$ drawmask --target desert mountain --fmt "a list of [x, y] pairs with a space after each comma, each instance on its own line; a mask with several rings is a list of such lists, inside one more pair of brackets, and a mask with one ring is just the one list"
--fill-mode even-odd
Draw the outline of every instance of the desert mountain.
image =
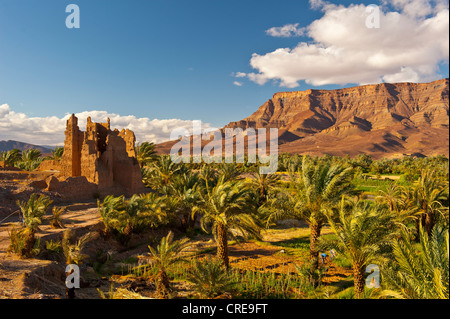
[[51, 153], [51, 149], [43, 146], [40, 146], [12, 140], [7, 140], [9, 141], [0, 141], [0, 152], [7, 151], [14, 149], [18, 149], [22, 151], [30, 149], [36, 149], [40, 151], [43, 154]]
[[[439, 155], [449, 155], [449, 78], [427, 83], [406, 83], [369, 85], [333, 90], [313, 90], [277, 93], [254, 113], [241, 121], [229, 123], [225, 128], [279, 128], [279, 153], [283, 152], [316, 155], [326, 154], [342, 156], [346, 155], [355, 156], [362, 153], [370, 154], [375, 158], [420, 154], [428, 156]], [[157, 148], [165, 154], [174, 143], [164, 143]]]

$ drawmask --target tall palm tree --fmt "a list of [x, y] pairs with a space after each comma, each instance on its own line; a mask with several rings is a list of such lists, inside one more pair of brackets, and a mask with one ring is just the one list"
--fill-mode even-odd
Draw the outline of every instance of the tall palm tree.
[[141, 168], [147, 166], [154, 161], [155, 161], [156, 157], [155, 144], [150, 142], [145, 142], [138, 144], [136, 147], [136, 156]]
[[157, 283], [156, 287], [158, 293], [161, 298], [167, 298], [170, 294], [171, 290], [170, 283], [169, 279], [167, 275], [167, 270], [170, 266], [180, 262], [186, 261], [182, 254], [185, 249], [189, 247], [187, 238], [178, 240], [179, 241], [173, 241], [174, 236], [172, 232], [170, 231], [167, 236], [162, 238], [160, 244], [155, 248], [148, 246], [149, 250], [152, 257], [152, 263], [159, 271], [157, 277]]
[[283, 187], [279, 189], [279, 193], [266, 204], [272, 212], [269, 218], [271, 220], [275, 219], [290, 218], [303, 219], [308, 223], [310, 230], [310, 253], [311, 265], [314, 269], [318, 269], [318, 240], [323, 226], [327, 219], [325, 213], [338, 204], [343, 195], [349, 194], [353, 192], [353, 188], [350, 183], [351, 171], [351, 167], [347, 167], [337, 164], [333, 164], [321, 162], [316, 164], [310, 157], [304, 156], [302, 163], [302, 169], [297, 176], [296, 174], [290, 174], [290, 180]]
[[411, 299], [449, 299], [449, 234], [447, 229], [438, 224], [433, 229], [431, 237], [428, 235], [420, 225], [419, 231], [420, 245], [421, 249], [419, 251], [413, 244], [409, 233], [403, 229], [401, 233], [402, 240], [396, 242], [393, 246], [395, 260], [397, 265], [387, 264], [382, 271], [384, 281], [388, 289], [382, 292], [384, 296]]
[[249, 235], [260, 238], [261, 223], [253, 213], [256, 209], [255, 200], [251, 190], [241, 181], [225, 181], [225, 176], [222, 176], [214, 187], [210, 188], [206, 183], [206, 189], [204, 194], [201, 193], [201, 198], [200, 203], [195, 206], [193, 211], [194, 213], [198, 211], [202, 213], [201, 224], [203, 230], [208, 231], [208, 226], [211, 227], [213, 233], [216, 239], [217, 247], [217, 256], [223, 263], [227, 269], [229, 268], [228, 245], [228, 235], [234, 236], [235, 233], [246, 237]]
[[333, 231], [337, 237], [337, 241], [334, 247], [337, 251], [341, 253], [351, 262], [353, 271], [355, 295], [359, 298], [364, 291], [365, 283], [365, 273], [366, 267], [370, 264], [381, 260], [382, 255], [386, 252], [396, 233], [393, 215], [388, 211], [383, 209], [378, 206], [371, 203], [365, 202], [345, 203], [344, 198], [340, 206], [338, 218], [336, 220], [332, 214], [327, 214], [328, 221]]
[[28, 256], [32, 250], [36, 240], [35, 235], [39, 227], [42, 222], [42, 218], [45, 214], [48, 208], [52, 202], [47, 196], [43, 195], [38, 196], [36, 193], [32, 194], [27, 202], [23, 201], [17, 201], [17, 205], [18, 205], [21, 211], [23, 217], [23, 221], [25, 228], [25, 239], [24, 248], [22, 254], [24, 256]]

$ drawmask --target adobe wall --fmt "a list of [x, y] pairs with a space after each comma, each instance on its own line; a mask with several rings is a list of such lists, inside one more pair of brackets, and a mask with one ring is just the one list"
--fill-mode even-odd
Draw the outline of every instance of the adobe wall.
[[[65, 184], [63, 188], [67, 192], [77, 192], [77, 187], [87, 187], [87, 193], [93, 193], [91, 185], [96, 185], [98, 194], [127, 195], [144, 192], [145, 188], [142, 182], [142, 178], [139, 164], [136, 158], [135, 145], [135, 136], [133, 132], [127, 129], [111, 131], [109, 117], [106, 123], [95, 123], [88, 117], [85, 133], [78, 128], [78, 120], [73, 113], [67, 122], [65, 134], [64, 152], [58, 168], [60, 172], [59, 181], [76, 181], [68, 178], [85, 177], [85, 182], [81, 179], [77, 180], [77, 185], [73, 188]], [[47, 163], [44, 168], [48, 169], [51, 165]]]

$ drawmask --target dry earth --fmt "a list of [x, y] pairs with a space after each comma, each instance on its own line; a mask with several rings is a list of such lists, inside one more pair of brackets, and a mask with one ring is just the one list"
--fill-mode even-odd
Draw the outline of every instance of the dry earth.
[[[19, 223], [8, 223], [0, 225], [0, 299], [37, 299], [64, 298], [65, 291], [64, 280], [64, 262], [60, 260], [30, 259], [21, 259], [12, 254], [7, 252], [9, 241], [8, 232], [10, 228]], [[117, 275], [107, 278], [98, 276], [93, 268], [81, 265], [82, 276], [81, 289], [77, 290], [77, 298], [100, 298], [97, 289], [107, 292], [113, 283], [115, 287], [122, 287], [134, 290], [145, 297], [151, 298], [155, 297], [153, 283], [151, 278], [144, 279], [139, 277], [126, 275], [132, 265], [123, 262], [131, 257], [139, 263], [147, 263], [148, 242], [164, 236], [167, 230], [162, 230], [134, 237], [128, 246], [132, 248], [125, 248], [114, 241], [105, 239], [100, 236], [95, 240], [87, 244], [83, 252], [93, 258], [99, 258], [99, 251], [110, 255], [113, 262], [107, 263], [107, 267], [123, 270], [123, 275]], [[232, 267], [285, 274], [295, 272], [295, 264], [302, 264], [300, 256], [282, 252], [277, 243], [306, 236], [308, 229], [304, 227], [296, 227], [287, 229], [266, 231], [262, 242], [248, 242], [232, 244], [229, 248], [230, 260]], [[89, 208], [95, 203], [82, 203], [69, 206], [63, 220], [66, 227], [74, 229], [77, 235], [88, 232], [101, 233], [102, 225], [97, 208]], [[215, 254], [214, 243], [210, 236], [198, 235], [193, 240], [188, 254], [196, 254], [200, 257]], [[57, 241], [62, 237], [63, 229], [52, 229], [45, 221], [40, 228], [39, 235], [42, 243], [50, 240]], [[333, 283], [349, 276], [349, 270], [329, 264], [329, 268], [324, 283]], [[177, 298], [183, 298], [191, 294], [188, 283], [178, 282], [174, 284], [177, 292]], [[325, 229], [324, 234], [328, 233], [330, 229]]]

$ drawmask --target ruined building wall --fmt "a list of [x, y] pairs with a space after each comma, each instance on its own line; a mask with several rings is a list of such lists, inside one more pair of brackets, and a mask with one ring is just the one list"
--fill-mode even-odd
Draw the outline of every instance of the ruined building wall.
[[96, 184], [100, 192], [123, 193], [128, 195], [145, 191], [142, 181], [142, 177], [139, 164], [136, 158], [135, 145], [135, 136], [133, 132], [127, 129], [119, 132], [118, 130], [111, 131], [110, 126], [110, 119], [105, 123], [94, 123], [88, 118], [85, 132], [80, 131], [78, 127], [78, 120], [73, 114], [67, 122], [67, 127], [65, 132], [66, 136], [64, 147], [64, 152], [61, 161], [60, 177], [65, 178], [82, 176], [86, 178], [88, 182]]

